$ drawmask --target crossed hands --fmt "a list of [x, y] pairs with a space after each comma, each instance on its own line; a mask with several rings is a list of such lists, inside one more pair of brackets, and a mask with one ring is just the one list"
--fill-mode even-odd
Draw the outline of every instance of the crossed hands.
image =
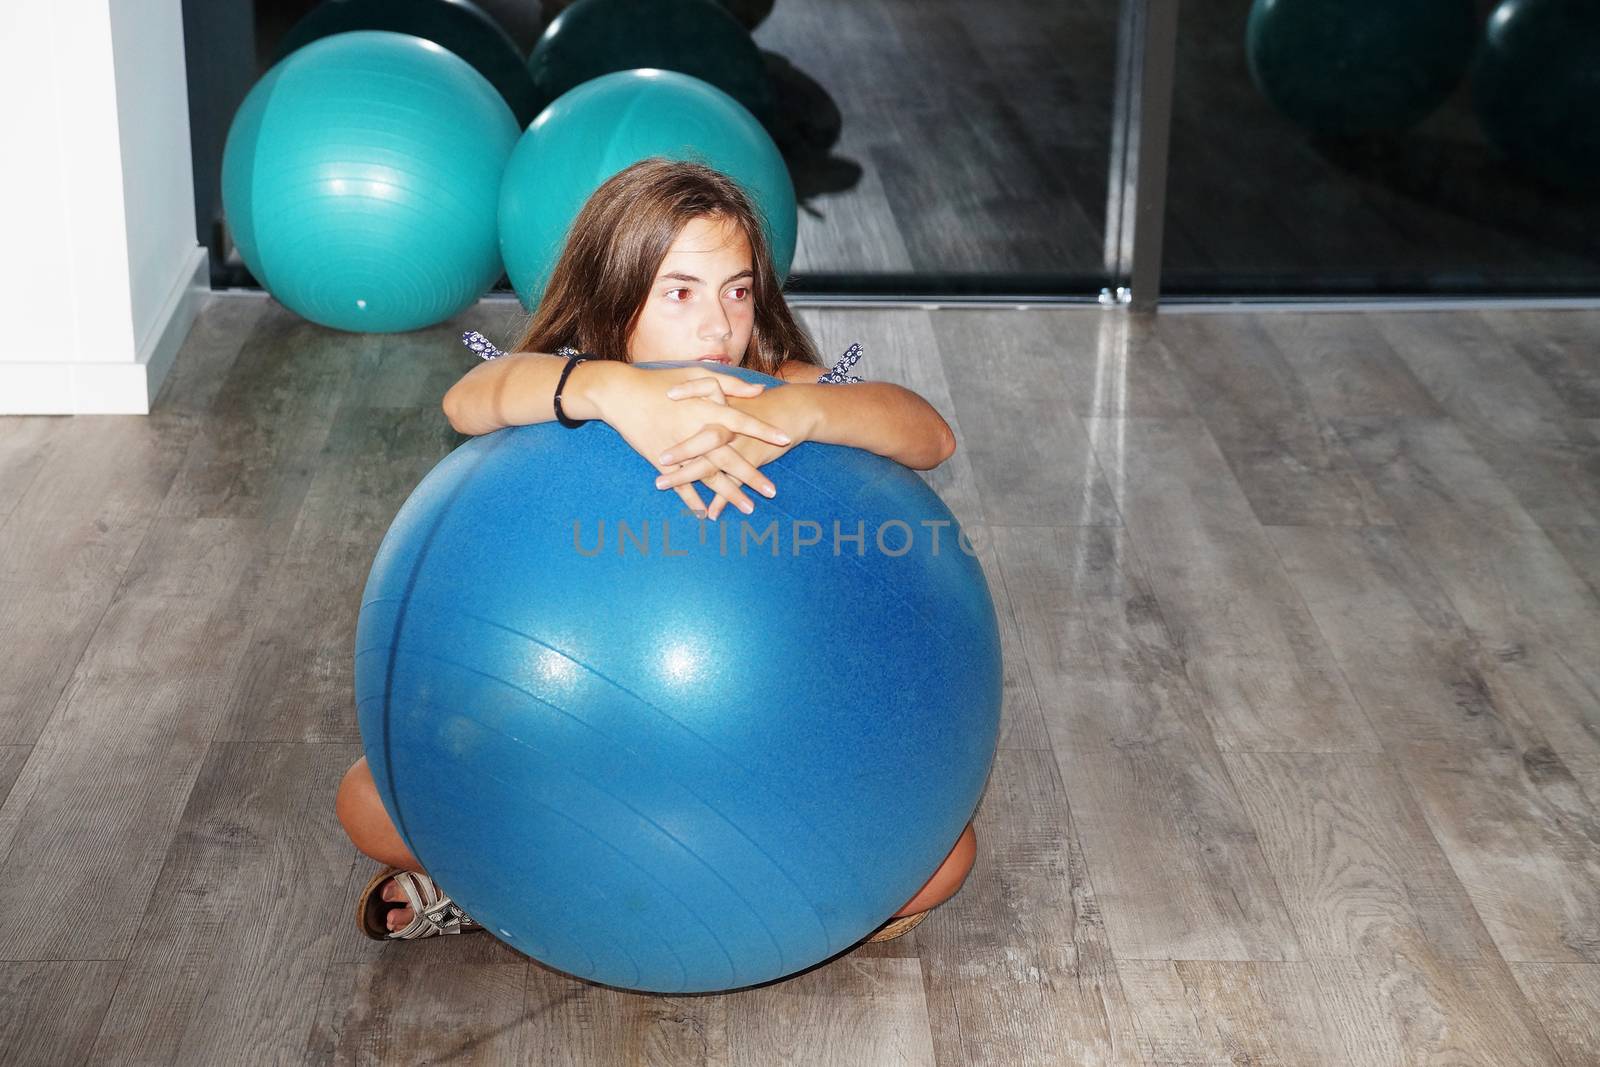
[[[621, 381], [604, 414], [606, 421], [661, 473], [655, 482], [657, 489], [673, 489], [695, 514], [716, 519], [730, 501], [744, 513], [751, 514], [754, 505], [743, 490], [747, 487], [771, 498], [776, 489], [759, 468], [786, 453], [806, 437], [800, 425], [779, 426], [728, 403], [730, 398], [754, 398], [765, 392], [765, 385], [694, 367], [645, 369]], [[699, 481], [715, 493], [712, 503], [705, 506], [692, 483]]]

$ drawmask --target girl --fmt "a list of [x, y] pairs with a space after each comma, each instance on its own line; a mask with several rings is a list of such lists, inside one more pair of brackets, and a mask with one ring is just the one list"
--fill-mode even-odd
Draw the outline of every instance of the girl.
[[[693, 163], [648, 158], [620, 172], [597, 189], [579, 214], [536, 312], [510, 353], [501, 353], [476, 332], [465, 334], [466, 343], [487, 360], [464, 375], [443, 397], [443, 410], [456, 431], [477, 435], [509, 426], [560, 419], [566, 425], [602, 418], [660, 472], [655, 487], [676, 492], [694, 512], [714, 521], [729, 502], [748, 514], [755, 508], [744, 488], [774, 498], [777, 487], [759, 469], [804, 440], [859, 446], [917, 469], [931, 469], [952, 455], [956, 442], [945, 420], [917, 394], [891, 383], [867, 383], [845, 373], [860, 355], [857, 344], [826, 374], [813, 345], [784, 302], [758, 217], [739, 185], [715, 170]], [[360, 896], [357, 922], [374, 939], [414, 939], [480, 927], [439, 890], [404, 844], [383, 806], [364, 756], [345, 774], [336, 799], [337, 815], [358, 850], [385, 865]], [[908, 931], [961, 886], [975, 858], [975, 836], [970, 822], [949, 855], [917, 894], [868, 939], [887, 940]], [[775, 390], [696, 367], [642, 368], [634, 363], [692, 359], [754, 368], [792, 383]], [[708, 507], [693, 486], [697, 481], [714, 494]]]

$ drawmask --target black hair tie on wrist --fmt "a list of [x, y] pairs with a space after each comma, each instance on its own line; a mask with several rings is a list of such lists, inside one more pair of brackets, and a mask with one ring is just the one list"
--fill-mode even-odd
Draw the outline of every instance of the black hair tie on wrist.
[[560, 351], [567, 356], [567, 362], [558, 380], [553, 397], [553, 407], [556, 416], [561, 425], [570, 429], [579, 427], [590, 420], [584, 419], [573, 419], [566, 415], [562, 408], [561, 399], [562, 391], [571, 372], [577, 364], [595, 358], [592, 353], [575, 353], [569, 348], [564, 348]]

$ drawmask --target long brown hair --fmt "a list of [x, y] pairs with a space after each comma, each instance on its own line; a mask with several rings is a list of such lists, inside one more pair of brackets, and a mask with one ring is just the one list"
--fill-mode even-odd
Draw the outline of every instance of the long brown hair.
[[653, 157], [632, 164], [605, 181], [590, 197], [574, 221], [539, 304], [510, 351], [552, 352], [566, 344], [608, 359], [627, 361], [627, 344], [661, 264], [683, 227], [695, 217], [730, 221], [743, 229], [752, 250], [754, 327], [743, 365], [774, 376], [785, 361], [794, 360], [822, 366], [814, 343], [790, 312], [772, 263], [770, 247], [752, 202], [737, 182], [712, 168], [697, 163]]

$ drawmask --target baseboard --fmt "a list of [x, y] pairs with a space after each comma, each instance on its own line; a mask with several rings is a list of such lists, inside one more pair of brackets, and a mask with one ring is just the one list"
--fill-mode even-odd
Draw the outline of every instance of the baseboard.
[[157, 394], [209, 292], [208, 252], [203, 246], [192, 249], [182, 270], [175, 273], [174, 282], [151, 329], [140, 341], [134, 362], [0, 362], [0, 415], [148, 414], [151, 399]]

